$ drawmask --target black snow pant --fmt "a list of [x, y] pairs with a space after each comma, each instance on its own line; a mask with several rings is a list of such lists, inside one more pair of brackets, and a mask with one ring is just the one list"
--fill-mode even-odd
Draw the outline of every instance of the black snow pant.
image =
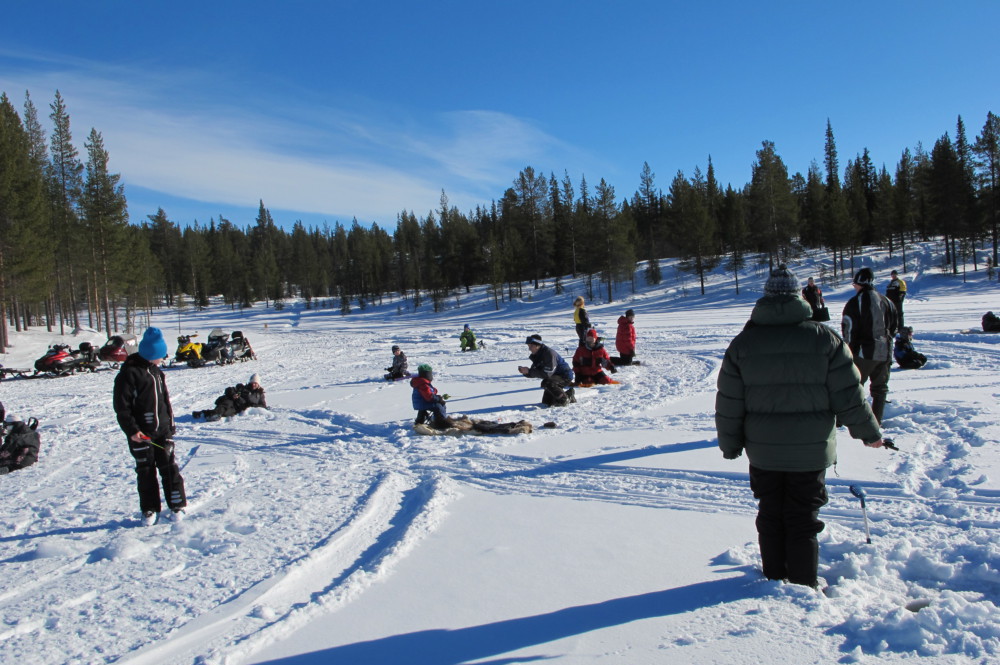
[[158, 512], [162, 509], [160, 490], [157, 481], [158, 470], [168, 507], [172, 510], [179, 510], [187, 505], [184, 483], [174, 456], [174, 443], [169, 437], [150, 441], [134, 442], [130, 438], [128, 442], [130, 451], [135, 460], [135, 467], [141, 512]]
[[923, 367], [927, 359], [923, 354], [915, 353], [911, 353], [901, 359], [896, 360], [899, 366], [904, 369], [918, 369]]
[[782, 580], [813, 587], [817, 586], [818, 552], [817, 534], [826, 526], [818, 518], [820, 508], [828, 502], [825, 484], [825, 470], [805, 472], [783, 472], [762, 470], [751, 465], [749, 469], [750, 486], [759, 503], [756, 521], [764, 575], [769, 579]]
[[542, 403], [548, 406], [564, 406], [569, 403], [570, 399], [564, 389], [571, 381], [559, 375], [553, 375], [540, 382], [543, 389]]
[[631, 365], [635, 356], [634, 352], [632, 353], [620, 353], [620, 356], [615, 356], [611, 357], [612, 363], [617, 366], [626, 366]]
[[855, 357], [854, 362], [861, 376], [861, 386], [870, 380], [869, 390], [872, 398], [871, 408], [879, 424], [881, 424], [888, 393], [888, 385], [892, 360], [879, 361]]
[[905, 292], [895, 297], [891, 297], [889, 298], [895, 306], [897, 314], [897, 330], [902, 328], [904, 325], [904, 318], [903, 303], [905, 299]]

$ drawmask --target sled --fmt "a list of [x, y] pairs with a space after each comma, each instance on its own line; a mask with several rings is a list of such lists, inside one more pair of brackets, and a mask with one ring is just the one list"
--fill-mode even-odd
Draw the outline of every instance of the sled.
[[33, 371], [29, 369], [6, 368], [0, 365], [0, 381], [10, 376], [19, 377], [27, 377]]
[[582, 382], [574, 383], [573, 386], [581, 388], [592, 388], [596, 386], [607, 385], [619, 385], [622, 383], [614, 379], [610, 379], [608, 384], [600, 384], [592, 382]]
[[415, 423], [413, 427], [415, 432], [422, 435], [443, 436], [460, 436], [466, 434], [500, 434], [513, 435], [530, 433], [534, 430], [532, 424], [524, 420], [514, 423], [501, 423], [493, 421], [478, 421], [467, 418], [458, 418], [454, 420], [455, 426], [444, 429], [437, 429], [423, 423]]

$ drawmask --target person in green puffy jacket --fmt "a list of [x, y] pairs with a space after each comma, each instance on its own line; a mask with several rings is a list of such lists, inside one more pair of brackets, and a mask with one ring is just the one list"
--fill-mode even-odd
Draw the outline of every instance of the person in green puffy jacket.
[[800, 295], [798, 280], [784, 265], [772, 272], [744, 330], [732, 340], [724, 357], [718, 379], [715, 417], [720, 449], [726, 459], [736, 459], [745, 451], [749, 460], [750, 487], [759, 503], [756, 523], [765, 577], [817, 587], [818, 551], [817, 535], [825, 526], [818, 518], [819, 510], [827, 501], [825, 470], [836, 462], [836, 425], [846, 425], [852, 437], [876, 448], [883, 445], [881, 431], [863, 392], [849, 348], [837, 334], [823, 324], [811, 321], [812, 308]]

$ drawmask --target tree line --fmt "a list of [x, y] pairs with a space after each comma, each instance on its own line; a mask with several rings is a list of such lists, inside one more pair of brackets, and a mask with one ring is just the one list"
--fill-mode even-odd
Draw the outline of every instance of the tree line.
[[979, 135], [970, 143], [960, 116], [952, 139], [946, 131], [928, 153], [921, 145], [903, 150], [893, 172], [875, 166], [867, 148], [841, 170], [831, 122], [827, 121], [823, 163], [790, 175], [773, 142], [763, 141], [752, 165], [750, 181], [739, 189], [718, 184], [711, 157], [689, 177], [678, 170], [664, 193], [648, 163], [643, 164], [636, 192], [620, 199], [603, 177], [592, 190], [584, 175], [575, 183], [568, 173], [545, 175], [525, 166], [499, 198], [464, 213], [451, 205], [443, 189], [439, 207], [419, 216], [408, 210], [398, 213], [394, 229], [359, 224], [307, 227], [298, 220], [290, 230], [277, 226], [262, 200], [254, 223], [243, 226], [223, 217], [185, 226], [172, 220], [162, 208], [137, 223], [130, 220], [120, 174], [110, 173], [102, 134], [93, 128], [84, 144], [85, 162], [74, 145], [66, 103], [57, 91], [50, 107], [51, 132], [47, 137], [29, 93], [19, 114], [4, 92], [0, 97], [0, 353], [7, 347], [9, 330], [40, 326], [61, 332], [84, 325], [100, 331], [133, 331], [158, 307], [206, 306], [213, 295], [234, 307], [281, 306], [286, 298], [303, 297], [307, 307], [338, 307], [343, 314], [390, 297], [401, 298], [400, 307], [442, 309], [450, 297], [457, 303], [475, 285], [488, 285], [496, 306], [548, 284], [561, 293], [565, 277], [583, 277], [588, 297], [612, 301], [618, 288], [635, 288], [637, 261], [647, 261], [643, 279], [654, 285], [663, 279], [659, 258], [677, 256], [680, 269], [696, 276], [704, 294], [706, 274], [722, 265], [739, 291], [738, 272], [751, 261], [766, 266], [793, 259], [806, 247], [830, 251], [831, 279], [854, 269], [855, 258], [863, 246], [878, 245], [898, 253], [905, 269], [907, 243], [940, 237], [943, 263], [955, 274], [970, 261], [978, 269], [976, 247], [991, 242], [990, 265], [998, 264], [997, 176], [1000, 165], [1000, 120], [990, 112]]

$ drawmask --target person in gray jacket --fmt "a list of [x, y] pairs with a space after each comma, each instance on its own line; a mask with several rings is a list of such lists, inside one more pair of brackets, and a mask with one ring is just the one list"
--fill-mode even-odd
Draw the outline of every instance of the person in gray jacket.
[[732, 340], [725, 354], [718, 379], [715, 417], [720, 449], [726, 459], [736, 459], [745, 451], [749, 460], [750, 487], [759, 503], [756, 521], [764, 575], [768, 578], [817, 587], [818, 534], [825, 526], [818, 518], [820, 508], [827, 503], [825, 472], [836, 460], [836, 424], [846, 425], [852, 437], [876, 448], [883, 445], [881, 432], [861, 388], [859, 375], [845, 342], [832, 329], [811, 320], [812, 308], [800, 295], [798, 279], [783, 266], [772, 272], [744, 330]]
[[874, 274], [870, 268], [862, 268], [857, 272], [852, 283], [856, 293], [844, 306], [842, 321], [842, 333], [853, 355], [855, 364], [860, 374], [862, 385], [870, 381], [871, 407], [877, 420], [881, 424], [888, 392], [888, 385], [893, 357], [893, 341], [897, 330], [898, 318], [894, 303], [874, 290]]

